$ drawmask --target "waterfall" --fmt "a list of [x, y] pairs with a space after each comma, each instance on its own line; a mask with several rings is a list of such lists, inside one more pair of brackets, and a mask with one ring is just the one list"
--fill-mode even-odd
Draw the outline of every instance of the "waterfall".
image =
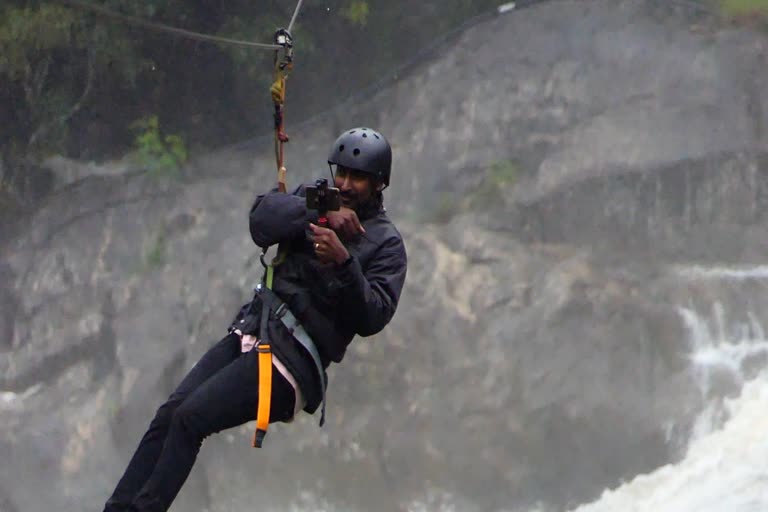
[[596, 502], [578, 507], [574, 512], [753, 512], [768, 510], [768, 494], [764, 484], [768, 477], [768, 373], [768, 341], [765, 328], [768, 309], [762, 309], [768, 299], [768, 266], [742, 267], [682, 267], [676, 270], [681, 279], [709, 292], [692, 298], [687, 305], [680, 305], [678, 312], [687, 328], [690, 348], [690, 371], [698, 386], [704, 406], [694, 422], [683, 460], [662, 467], [647, 475], [641, 475], [613, 490], [606, 490]]

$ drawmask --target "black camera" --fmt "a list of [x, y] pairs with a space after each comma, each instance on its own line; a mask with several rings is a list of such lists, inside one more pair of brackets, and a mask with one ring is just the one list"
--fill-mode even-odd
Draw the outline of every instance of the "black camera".
[[341, 198], [339, 189], [334, 187], [329, 187], [327, 179], [317, 179], [314, 186], [306, 186], [306, 205], [308, 209], [314, 210], [318, 211], [321, 219], [325, 218], [325, 214], [329, 211], [338, 211], [341, 207]]

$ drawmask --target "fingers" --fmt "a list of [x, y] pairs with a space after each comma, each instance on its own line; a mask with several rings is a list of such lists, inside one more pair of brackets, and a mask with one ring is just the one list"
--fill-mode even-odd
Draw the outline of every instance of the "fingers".
[[313, 246], [315, 254], [320, 258], [328, 248], [328, 243], [325, 241], [321, 241], [321, 238], [316, 236], [317, 237], [313, 237]]
[[312, 232], [313, 249], [318, 259], [323, 263], [340, 263], [346, 260], [349, 256], [348, 251], [340, 241], [336, 233], [332, 230], [315, 225], [310, 222], [310, 228]]
[[354, 225], [355, 229], [358, 233], [365, 233], [365, 230], [356, 214], [353, 218]]
[[312, 232], [315, 237], [320, 236], [329, 236], [329, 234], [334, 232], [331, 229], [315, 225], [316, 224], [310, 223], [310, 228]]
[[355, 211], [347, 208], [346, 210], [345, 223], [348, 227], [348, 234], [353, 235], [360, 233], [365, 233], [365, 230], [360, 221]]
[[316, 252], [319, 246], [326, 245], [330, 245], [333, 241], [334, 238], [338, 239], [338, 238], [333, 230], [315, 225], [315, 224], [310, 223], [310, 228], [312, 232], [312, 238], [315, 245], [314, 245]]

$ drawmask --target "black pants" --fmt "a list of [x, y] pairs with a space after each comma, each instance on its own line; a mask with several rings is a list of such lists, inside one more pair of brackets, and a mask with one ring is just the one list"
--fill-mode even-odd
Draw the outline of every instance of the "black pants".
[[[105, 505], [104, 512], [124, 512], [167, 511], [190, 473], [204, 438], [211, 434], [255, 420], [258, 401], [258, 353], [254, 350], [243, 355], [240, 350], [240, 338], [230, 334], [212, 347], [190, 371], [170, 397], [158, 410], [114, 492]], [[295, 393], [289, 382], [275, 369], [273, 376], [270, 422], [286, 421], [292, 418], [295, 404]]]

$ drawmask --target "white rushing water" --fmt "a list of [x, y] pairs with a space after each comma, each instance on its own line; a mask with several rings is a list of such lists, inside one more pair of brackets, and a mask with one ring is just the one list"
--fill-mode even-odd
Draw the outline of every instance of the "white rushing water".
[[[760, 283], [768, 296], [768, 266], [744, 267], [679, 267], [674, 273], [685, 280], [706, 284], [713, 298], [709, 305], [683, 306], [677, 310], [688, 331], [692, 376], [697, 382], [704, 408], [696, 418], [681, 461], [661, 467], [648, 474], [638, 476], [615, 489], [606, 490], [597, 501], [577, 507], [569, 512], [768, 512], [768, 336], [768, 308], [762, 311], [757, 300], [753, 309], [734, 307], [729, 312], [717, 299], [721, 287], [741, 294], [740, 282]], [[422, 497], [403, 505], [406, 512], [477, 512], [481, 507], [463, 501], [448, 491], [432, 490]], [[305, 493], [289, 510], [293, 512], [359, 512], [334, 507], [313, 495]], [[552, 512], [551, 508], [543, 506], [526, 512]], [[762, 297], [764, 303], [768, 304], [768, 297]]]
[[[680, 313], [690, 333], [692, 368], [707, 406], [699, 416], [690, 438], [684, 458], [678, 463], [664, 466], [649, 474], [638, 476], [616, 489], [606, 490], [596, 502], [578, 507], [575, 512], [768, 512], [768, 369], [765, 364], [768, 353], [768, 340], [756, 312], [740, 311], [740, 318], [728, 318], [720, 304], [715, 302], [709, 312], [700, 313], [690, 308], [680, 308]], [[768, 276], [765, 266], [751, 269], [705, 268], [683, 269], [680, 275], [690, 279], [710, 279], [724, 281], [750, 279], [765, 280]], [[736, 391], [734, 398], [723, 398], [714, 387], [725, 378]]]
[[577, 508], [575, 512], [765, 512], [768, 507], [768, 378], [764, 375], [745, 385], [739, 398], [726, 403], [731, 417], [722, 428], [692, 441], [685, 458], [679, 463], [663, 467], [648, 475], [642, 475], [615, 490], [605, 492], [597, 502]]

